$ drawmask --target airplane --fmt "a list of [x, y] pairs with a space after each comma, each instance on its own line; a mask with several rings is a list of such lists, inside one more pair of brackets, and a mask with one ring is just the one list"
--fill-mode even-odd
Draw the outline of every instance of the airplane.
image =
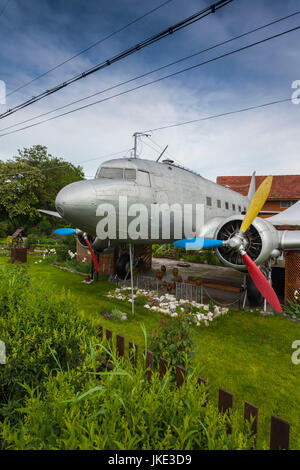
[[[102, 163], [98, 169], [94, 179], [74, 182], [61, 189], [57, 195], [55, 202], [57, 212], [43, 210], [39, 211], [58, 217], [62, 217], [76, 228], [64, 228], [54, 231], [59, 235], [75, 234], [80, 244], [90, 250], [96, 270], [101, 272], [95, 254], [125, 243], [133, 246], [139, 244], [162, 244], [171, 243], [182, 248], [198, 250], [204, 248], [214, 249], [222, 264], [240, 271], [248, 271], [249, 275], [247, 288], [251, 289], [251, 279], [261, 294], [277, 312], [282, 311], [278, 298], [269, 282], [271, 278], [271, 260], [279, 257], [282, 250], [295, 250], [300, 248], [300, 230], [289, 231], [275, 229], [280, 225], [300, 225], [300, 201], [285, 211], [269, 218], [257, 218], [271, 190], [272, 176], [267, 177], [256, 191], [255, 184], [255, 172], [252, 176], [247, 197], [209, 180], [167, 158], [162, 161], [156, 161], [132, 157], [109, 160]], [[120, 208], [120, 197], [127, 198], [128, 205], [140, 203], [148, 210], [147, 231], [143, 230], [143, 237], [131, 237], [128, 230], [133, 216], [127, 218]], [[107, 215], [96, 210], [102, 204], [112, 206], [115, 210], [115, 218], [116, 236], [104, 238], [97, 236], [97, 225], [105, 218], [109, 222]], [[175, 236], [175, 226], [176, 214], [184, 214], [184, 205], [192, 205], [193, 237]], [[167, 211], [169, 216], [170, 234], [162, 237], [162, 215], [153, 223], [152, 207], [162, 208], [162, 213]], [[129, 254], [121, 250], [116, 264], [117, 272], [121, 278], [128, 274], [129, 267]], [[203, 207], [202, 214], [202, 225], [195, 227], [196, 207]], [[177, 209], [170, 215], [174, 203]], [[153, 237], [153, 224], [157, 234]], [[264, 275], [259, 267], [263, 268], [268, 279]]]

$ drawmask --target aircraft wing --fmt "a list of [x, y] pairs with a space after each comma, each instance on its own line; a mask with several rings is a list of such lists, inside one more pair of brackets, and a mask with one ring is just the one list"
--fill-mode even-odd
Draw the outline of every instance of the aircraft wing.
[[298, 202], [294, 204], [289, 208], [279, 213], [274, 216], [267, 218], [266, 220], [274, 225], [287, 225], [296, 226], [300, 225], [300, 199]]
[[62, 218], [59, 213], [55, 211], [51, 211], [47, 210], [38, 209], [39, 212], [44, 213], [48, 215], [54, 216], [55, 217]]

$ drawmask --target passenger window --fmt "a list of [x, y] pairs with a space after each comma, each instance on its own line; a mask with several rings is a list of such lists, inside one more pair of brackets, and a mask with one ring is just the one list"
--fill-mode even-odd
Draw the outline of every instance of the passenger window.
[[207, 206], [212, 206], [212, 198], [210, 197], [206, 197], [206, 202]]
[[225, 209], [229, 209], [229, 203], [227, 202], [225, 202]]
[[234, 210], [235, 212], [236, 208], [235, 204], [232, 204], [232, 210]]
[[151, 187], [150, 186], [150, 180], [149, 173], [141, 170], [139, 170], [138, 173], [138, 184], [145, 186]]
[[220, 208], [221, 208], [221, 200], [217, 200], [217, 207]]
[[124, 174], [124, 179], [127, 180], [136, 180], [136, 170], [134, 169], [125, 169]]

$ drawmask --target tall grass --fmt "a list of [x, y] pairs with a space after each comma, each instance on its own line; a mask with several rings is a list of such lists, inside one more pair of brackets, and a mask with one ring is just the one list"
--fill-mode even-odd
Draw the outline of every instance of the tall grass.
[[[149, 384], [145, 372], [145, 358], [141, 358], [136, 367], [127, 359], [117, 357], [116, 352], [106, 341], [99, 342], [91, 325], [81, 317], [68, 293], [46, 295], [42, 287], [33, 287], [25, 270], [13, 266], [0, 271], [0, 338], [5, 341], [7, 349], [7, 363], [0, 368], [0, 440], [2, 449], [178, 449], [249, 449], [254, 444], [235, 414], [221, 416], [214, 405], [205, 403], [205, 391], [197, 386], [195, 373], [189, 374], [184, 385], [176, 390], [170, 369], [162, 380], [155, 371]], [[102, 359], [108, 356], [114, 367], [110, 373], [99, 369]], [[227, 427], [230, 422], [233, 432], [227, 435]], [[145, 349], [147, 349], [147, 335], [145, 330]]]

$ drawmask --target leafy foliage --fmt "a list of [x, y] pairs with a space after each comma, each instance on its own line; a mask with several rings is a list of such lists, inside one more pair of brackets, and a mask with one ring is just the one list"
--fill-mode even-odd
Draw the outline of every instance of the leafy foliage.
[[194, 319], [189, 315], [184, 314], [186, 313], [179, 312], [176, 317], [162, 316], [160, 320], [160, 327], [153, 330], [149, 339], [149, 349], [153, 352], [155, 360], [157, 363], [161, 357], [166, 358], [173, 365], [179, 365], [186, 366], [188, 361], [192, 356], [195, 348], [193, 336], [194, 336], [194, 331], [191, 323]]
[[[4, 162], [0, 160], [0, 216], [1, 220], [9, 220], [13, 226], [12, 230], [24, 224], [28, 228], [40, 220], [41, 216], [36, 208], [53, 209], [56, 195], [60, 189], [69, 183], [83, 179], [83, 175], [82, 168], [65, 161], [61, 158], [55, 157], [48, 153], [46, 146], [36, 145], [35, 146], [18, 151], [18, 156]], [[49, 227], [41, 226], [41, 232], [49, 233]]]
[[25, 268], [13, 265], [1, 269], [0, 276], [0, 339], [5, 342], [8, 359], [6, 366], [0, 368], [0, 402], [6, 402], [10, 399], [18, 399], [24, 396], [25, 390], [18, 384], [25, 383], [33, 388], [40, 385], [52, 369], [56, 368], [59, 361], [59, 369], [66, 370], [71, 366], [75, 367], [82, 361], [86, 347], [86, 336], [92, 336], [94, 330], [91, 324], [81, 318], [68, 293], [63, 292], [56, 296], [46, 294], [43, 288], [32, 287]]

